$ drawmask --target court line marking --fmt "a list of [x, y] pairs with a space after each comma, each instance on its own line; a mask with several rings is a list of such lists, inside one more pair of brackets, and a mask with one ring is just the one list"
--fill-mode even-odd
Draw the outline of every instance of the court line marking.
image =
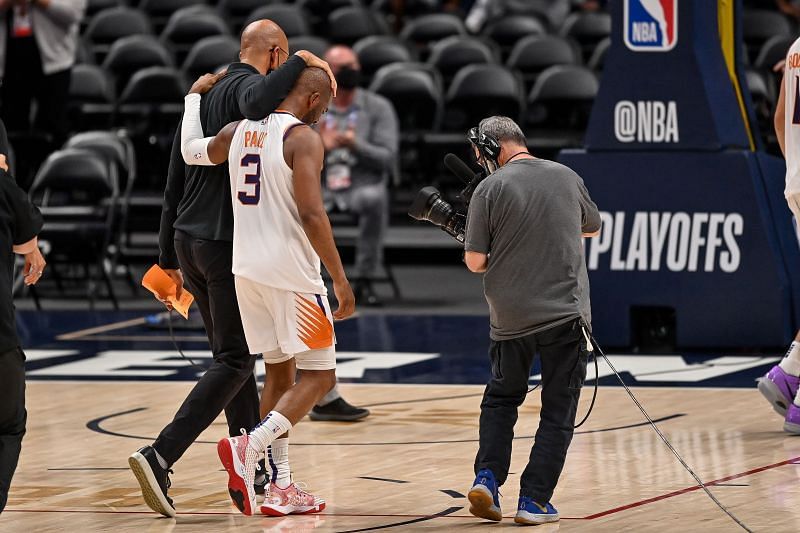
[[[472, 439], [463, 439], [432, 441], [381, 442], [308, 443], [292, 442], [292, 446], [393, 446], [435, 444], [473, 443], [478, 441], [477, 437]], [[86, 423], [87, 429], [105, 435], [139, 440], [152, 441], [156, 438], [143, 436], [131, 435], [108, 430], [102, 427], [101, 423], [111, 419], [146, 410], [146, 407], [139, 407], [93, 419]], [[575, 431], [575, 435], [598, 433], [637, 428], [649, 425], [648, 421], [644, 421], [628, 425], [581, 431]], [[686, 413], [677, 413], [654, 419], [654, 422], [659, 423], [686, 416]], [[527, 440], [534, 439], [534, 435], [514, 436], [512, 440]], [[207, 441], [197, 440], [193, 443], [202, 444], [216, 444], [216, 441]]]
[[[638, 507], [691, 492], [701, 490], [702, 486], [697, 485], [642, 500], [584, 517], [587, 520], [592, 520]], [[795, 464], [796, 461], [800, 460], [800, 456], [790, 459], [756, 468], [707, 482], [706, 486], [710, 487], [732, 480], [748, 476], [790, 464]]]

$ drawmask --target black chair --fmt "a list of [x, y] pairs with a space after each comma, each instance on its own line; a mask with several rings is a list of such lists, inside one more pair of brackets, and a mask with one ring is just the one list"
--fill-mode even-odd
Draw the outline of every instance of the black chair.
[[139, 70], [152, 66], [173, 66], [173, 61], [171, 55], [161, 42], [152, 35], [133, 35], [119, 39], [113, 43], [103, 63], [102, 67], [114, 77], [116, 87], [119, 92], [124, 88], [132, 75]]
[[506, 64], [508, 68], [520, 72], [529, 87], [543, 70], [555, 65], [572, 65], [580, 63], [580, 51], [573, 42], [567, 39], [553, 35], [533, 35], [519, 41], [512, 51]]
[[170, 17], [161, 35], [160, 39], [174, 51], [177, 63], [182, 64], [192, 46], [200, 40], [207, 37], [222, 35], [229, 35], [228, 26], [216, 12], [206, 9], [199, 9], [195, 7], [188, 7], [177, 11]]
[[124, 4], [123, 0], [87, 0], [86, 10], [80, 24], [80, 34], [83, 35], [90, 20], [95, 14], [105, 9], [116, 7], [120, 6]]
[[371, 11], [362, 7], [340, 7], [328, 15], [327, 32], [329, 40], [333, 43], [351, 45], [359, 40], [372, 35], [383, 35], [388, 33], [385, 23]]
[[156, 32], [161, 32], [173, 14], [182, 9], [189, 7], [207, 7], [206, 0], [140, 0], [138, 6], [150, 19]]
[[611, 17], [608, 13], [600, 12], [577, 12], [571, 14], [566, 20], [560, 30], [559, 34], [564, 37], [569, 37], [577, 41], [581, 47], [584, 59], [589, 58], [597, 44], [604, 39], [610, 36], [611, 32]]
[[[505, 11], [508, 16], [532, 16], [538, 19], [551, 30], [558, 29], [564, 22], [570, 11], [570, 1], [558, 2], [554, 2], [551, 0], [505, 0]], [[575, 9], [577, 3], [583, 0], [573, 0], [571, 8]]]
[[439, 129], [442, 111], [442, 84], [439, 74], [432, 68], [426, 65], [418, 63], [393, 63], [380, 68], [375, 75], [369, 89], [387, 98], [393, 105], [397, 113], [400, 124], [400, 128], [403, 133], [416, 132]]
[[550, 135], [556, 131], [566, 133], [569, 144], [575, 144], [579, 142], [587, 125], [593, 101], [599, 88], [599, 83], [595, 74], [587, 68], [573, 65], [561, 65], [548, 68], [540, 74], [529, 94], [524, 124], [529, 130], [538, 129], [545, 135]]
[[270, 4], [283, 3], [283, 0], [220, 0], [217, 3], [217, 8], [224, 20], [228, 21], [231, 31], [238, 35], [243, 27], [244, 22], [252, 12], [261, 7]]
[[415, 45], [419, 48], [424, 50], [432, 41], [438, 41], [451, 36], [466, 35], [466, 30], [461, 19], [454, 15], [446, 14], [431, 14], [421, 16], [409, 21], [400, 33], [400, 38]]
[[136, 148], [140, 176], [149, 178], [144, 188], [157, 189], [163, 188], [163, 172], [168, 168], [170, 151], [174, 137], [176, 128], [183, 111], [183, 98], [189, 88], [182, 75], [174, 69], [165, 67], [149, 67], [134, 74], [119, 99], [116, 124], [128, 130]]
[[78, 131], [99, 128], [106, 128], [110, 126], [114, 110], [115, 95], [112, 82], [107, 73], [101, 68], [95, 65], [77, 64], [72, 68], [70, 83], [68, 107], [68, 115], [72, 129]]
[[96, 60], [101, 63], [113, 42], [122, 37], [139, 34], [152, 34], [151, 24], [145, 14], [138, 10], [120, 6], [106, 9], [99, 12], [91, 19], [84, 34], [89, 43]]
[[784, 15], [774, 10], [760, 9], [744, 9], [741, 22], [743, 40], [751, 60], [755, 58], [764, 43], [775, 36], [788, 36], [793, 34], [794, 30], [788, 18]]
[[382, 67], [389, 64], [401, 62], [411, 62], [413, 58], [410, 51], [403, 42], [394, 37], [388, 36], [369, 36], [360, 40], [353, 45], [353, 50], [357, 54], [363, 75], [366, 83], [370, 82], [376, 72]]
[[443, 108], [442, 85], [441, 79], [437, 71], [428, 65], [417, 63], [392, 63], [377, 70], [369, 89], [387, 98], [392, 104], [397, 114], [401, 133], [400, 137], [399, 164], [401, 171], [399, 182], [405, 184], [418, 184], [427, 179], [430, 169], [428, 164], [430, 151], [424, 140], [426, 132], [439, 130]]
[[80, 149], [67, 149], [52, 153], [40, 167], [29, 192], [31, 199], [41, 210], [46, 223], [38, 237], [49, 244], [48, 261], [57, 283], [61, 286], [63, 265], [82, 265], [85, 272], [76, 279], [86, 280], [89, 300], [92, 306], [97, 293], [97, 277], [103, 279], [114, 308], [119, 308], [106, 263], [109, 256], [109, 246], [117, 229], [116, 221], [118, 194], [118, 186], [114, 167], [106, 158], [92, 151]]
[[531, 16], [511, 15], [513, 16], [507, 16], [489, 24], [483, 32], [484, 36], [490, 39], [499, 45], [506, 56], [519, 40], [528, 37], [538, 35], [543, 35], [547, 33], [546, 28], [539, 19]]
[[446, 96], [446, 106], [443, 127], [446, 131], [466, 132], [471, 126], [476, 126], [481, 119], [494, 115], [502, 115], [518, 120], [523, 107], [522, 85], [520, 79], [502, 65], [470, 65], [461, 69], [453, 79]]
[[497, 55], [486, 42], [473, 37], [453, 36], [437, 42], [433, 45], [427, 63], [439, 70], [447, 86], [461, 68], [471, 64], [492, 64], [497, 63]]
[[307, 50], [320, 57], [322, 57], [330, 47], [330, 43], [326, 39], [319, 37], [307, 35], [289, 38], [289, 52], [294, 53], [300, 50]]
[[587, 63], [587, 67], [598, 73], [603, 70], [606, 56], [611, 45], [611, 38], [606, 38], [599, 42], [596, 46], [592, 54]]
[[93, 52], [90, 48], [89, 44], [82, 38], [78, 39], [76, 54], [76, 64], [95, 64], [95, 60]]
[[118, 228], [114, 240], [111, 244], [110, 255], [111, 266], [110, 271], [113, 275], [119, 263], [123, 266], [134, 294], [138, 288], [130, 269], [128, 252], [131, 248], [130, 235], [128, 225], [129, 206], [131, 195], [135, 184], [137, 171], [134, 145], [125, 133], [103, 130], [96, 130], [80, 133], [73, 136], [66, 142], [64, 148], [77, 148], [92, 151], [102, 156], [115, 165], [120, 197], [118, 204]]
[[188, 80], [191, 81], [206, 73], [217, 71], [219, 67], [238, 61], [239, 43], [232, 35], [218, 35], [204, 38], [193, 45], [181, 67]]
[[769, 39], [762, 45], [756, 58], [753, 64], [756, 68], [771, 71], [774, 66], [780, 61], [785, 59], [789, 49], [793, 43], [796, 37], [793, 35], [776, 35]]
[[311, 30], [308, 21], [308, 17], [300, 7], [293, 5], [287, 5], [277, 4], [275, 5], [268, 5], [258, 8], [249, 14], [245, 22], [245, 26], [257, 20], [264, 19], [270, 19], [279, 25], [289, 38], [302, 35], [311, 35]]

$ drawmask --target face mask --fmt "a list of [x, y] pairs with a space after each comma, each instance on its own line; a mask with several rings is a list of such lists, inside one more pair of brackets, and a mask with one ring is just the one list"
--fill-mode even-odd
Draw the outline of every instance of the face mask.
[[337, 81], [339, 87], [345, 90], [351, 90], [356, 88], [359, 84], [361, 80], [361, 71], [350, 67], [343, 67], [338, 73], [336, 77]]

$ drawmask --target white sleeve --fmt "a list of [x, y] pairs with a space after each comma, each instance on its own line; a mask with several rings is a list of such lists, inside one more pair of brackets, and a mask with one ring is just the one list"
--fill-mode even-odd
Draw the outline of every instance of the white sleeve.
[[200, 117], [200, 110], [201, 94], [191, 93], [185, 96], [185, 108], [182, 122], [181, 133], [181, 151], [184, 162], [188, 165], [193, 165], [214, 166], [215, 164], [210, 161], [208, 154], [208, 145], [213, 137], [209, 137], [203, 138], [203, 132]]

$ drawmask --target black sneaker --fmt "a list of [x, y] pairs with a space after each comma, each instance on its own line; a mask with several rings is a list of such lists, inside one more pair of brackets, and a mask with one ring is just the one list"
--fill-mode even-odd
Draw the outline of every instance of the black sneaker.
[[269, 479], [266, 474], [265, 460], [261, 459], [256, 466], [256, 474], [254, 484], [254, 489], [256, 494], [261, 495], [265, 495], [265, 489], [269, 484]]
[[314, 406], [309, 415], [310, 419], [316, 421], [341, 421], [345, 422], [356, 421], [366, 417], [371, 413], [368, 409], [352, 406], [341, 397], [323, 406]]
[[169, 477], [173, 470], [161, 468], [154, 449], [150, 446], [146, 446], [129, 456], [129, 465], [139, 484], [146, 504], [154, 511], [167, 517], [174, 518], [176, 514], [172, 499], [168, 497], [167, 492], [171, 485]]

